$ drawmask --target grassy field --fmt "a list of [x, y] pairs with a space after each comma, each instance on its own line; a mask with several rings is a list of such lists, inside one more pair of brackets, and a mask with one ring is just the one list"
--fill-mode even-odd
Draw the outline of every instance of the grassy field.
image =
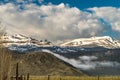
[[71, 76], [60, 76], [62, 77], [58, 76], [53, 76], [47, 77], [49, 76], [32, 76], [31, 75], [30, 80], [120, 80], [120, 76], [116, 76], [102, 77], [85, 77]]

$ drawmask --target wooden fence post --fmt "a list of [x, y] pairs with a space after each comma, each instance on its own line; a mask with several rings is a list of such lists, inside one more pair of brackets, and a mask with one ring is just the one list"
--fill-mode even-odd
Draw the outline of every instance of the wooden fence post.
[[98, 80], [100, 80], [99, 74], [98, 76]]
[[60, 75], [60, 80], [62, 80], [61, 77]]
[[11, 80], [14, 80], [14, 77], [12, 75]]
[[48, 80], [50, 80], [50, 75], [48, 75]]
[[27, 75], [27, 80], [29, 80], [29, 72]]
[[21, 80], [23, 80], [23, 76], [21, 74], [20, 79]]
[[25, 74], [23, 78], [25, 79], [22, 80], [26, 80]]
[[18, 62], [16, 65], [16, 80], [18, 80], [19, 73], [18, 72]]

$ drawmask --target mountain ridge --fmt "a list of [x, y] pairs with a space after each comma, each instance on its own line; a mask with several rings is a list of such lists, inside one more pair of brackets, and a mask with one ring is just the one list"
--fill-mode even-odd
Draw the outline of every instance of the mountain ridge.
[[55, 46], [64, 47], [76, 47], [85, 48], [100, 47], [108, 48], [109, 49], [120, 48], [120, 42], [116, 40], [115, 40], [109, 36], [96, 37], [86, 38], [82, 38], [74, 39], [70, 41], [68, 41], [58, 45], [50, 41], [46, 40], [38, 40], [34, 38], [25, 36], [20, 34], [15, 34], [17, 35], [10, 35], [12, 36], [6, 35], [2, 36], [2, 38], [0, 42], [1, 43], [2, 43], [7, 47], [14, 45], [19, 46], [32, 45], [38, 47], [42, 47], [40, 46], [47, 47], [51, 47]]
[[2, 36], [2, 38], [0, 42], [4, 44], [4, 45], [8, 47], [8, 46], [15, 45], [19, 45], [17, 46], [24, 45], [30, 45], [43, 46], [52, 46], [53, 45], [50, 41], [46, 40], [38, 40], [34, 38], [25, 36], [21, 34], [16, 34], [14, 35], [6, 35]]
[[104, 36], [100, 37], [96, 37], [86, 38], [82, 38], [76, 39], [66, 42], [60, 45], [63, 46], [71, 46], [84, 47], [91, 47], [89, 46], [93, 47], [100, 46], [100, 47], [109, 48], [120, 48], [120, 44], [117, 40], [113, 40], [111, 37], [107, 36]]

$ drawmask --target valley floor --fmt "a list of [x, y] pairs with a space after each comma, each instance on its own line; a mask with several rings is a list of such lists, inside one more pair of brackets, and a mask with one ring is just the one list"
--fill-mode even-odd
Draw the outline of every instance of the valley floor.
[[32, 76], [31, 75], [30, 80], [120, 80], [120, 76], [108, 76], [104, 77], [100, 76], [94, 77], [88, 77], [84, 76], [82, 77], [76, 76]]

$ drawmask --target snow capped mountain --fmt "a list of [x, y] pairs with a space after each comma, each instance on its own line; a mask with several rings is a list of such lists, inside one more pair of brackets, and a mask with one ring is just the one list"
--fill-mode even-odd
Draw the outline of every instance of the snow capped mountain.
[[64, 43], [60, 45], [55, 45], [51, 42], [47, 40], [37, 40], [33, 38], [25, 36], [20, 34], [15, 34], [17, 35], [12, 35], [10, 36], [6, 35], [2, 36], [2, 39], [0, 39], [0, 43], [2, 43], [11, 50], [22, 52], [37, 51], [39, 51], [45, 49], [49, 50], [56, 53], [76, 53], [82, 51], [99, 51], [107, 49], [111, 49], [120, 48], [120, 43], [118, 41], [114, 40], [110, 37], [108, 36], [99, 37], [83, 38], [77, 39]]
[[44, 40], [45, 41], [41, 40], [40, 41], [33, 38], [29, 37], [19, 34], [14, 34], [16, 35], [10, 35], [12, 36], [6, 35], [5, 35], [1, 37], [3, 39], [0, 39], [0, 42], [4, 44], [4, 45], [8, 47], [9, 46], [13, 45], [20, 46], [29, 45], [42, 46], [52, 46], [52, 43], [50, 41]]
[[61, 46], [76, 46], [79, 47], [77, 46], [82, 47], [98, 47], [96, 46], [107, 48], [119, 48], [120, 47], [120, 43], [117, 41], [112, 39], [112, 38], [108, 36], [104, 36], [102, 37], [98, 37], [84, 38], [77, 39], [67, 42], [66, 42], [60, 45]]
[[6, 35], [2, 37], [3, 39], [3, 41], [12, 42], [16, 43], [21, 42], [21, 43], [24, 42], [29, 42], [30, 40], [30, 38], [22, 35], [20, 34], [15, 34], [17, 35], [8, 36]]

